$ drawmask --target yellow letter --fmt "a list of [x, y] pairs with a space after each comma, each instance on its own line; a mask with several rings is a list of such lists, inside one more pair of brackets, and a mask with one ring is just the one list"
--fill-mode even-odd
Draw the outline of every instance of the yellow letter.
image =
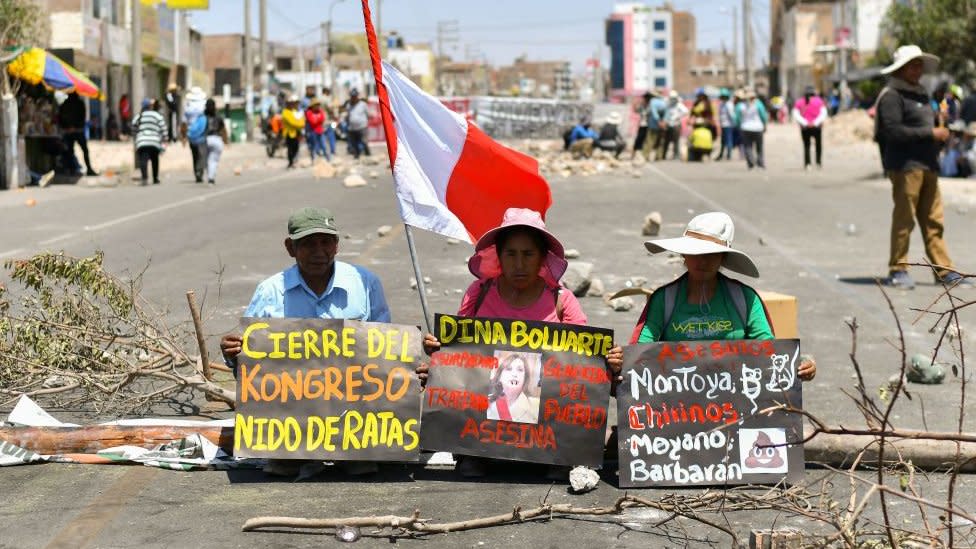
[[351, 327], [344, 327], [342, 332], [343, 356], [347, 358], [353, 358], [355, 355], [354, 347], [356, 343], [355, 338], [355, 328]]
[[[355, 435], [363, 426], [363, 420], [362, 415], [355, 411], [350, 411], [346, 412], [343, 433], [343, 441], [342, 446], [343, 450], [348, 450], [351, 446], [357, 449], [361, 448], [360, 442]], [[352, 426], [353, 420], [357, 424]]]
[[242, 443], [245, 448], [250, 448], [253, 440], [253, 416], [244, 416], [238, 412], [235, 417], [235, 429], [234, 446], [235, 452], [241, 449]]
[[527, 331], [527, 325], [521, 321], [513, 321], [511, 325], [511, 346], [518, 348], [526, 347], [528, 342]]
[[273, 348], [272, 352], [268, 355], [270, 359], [271, 358], [285, 358], [286, 354], [281, 350], [281, 340], [285, 338], [286, 334], [282, 332], [275, 332], [268, 335], [273, 342]]
[[412, 441], [403, 446], [404, 451], [408, 451], [413, 450], [419, 443], [419, 437], [414, 428], [417, 423], [417, 419], [409, 419], [404, 424], [404, 431]]
[[383, 350], [383, 345], [384, 341], [382, 333], [378, 328], [369, 328], [367, 340], [367, 356], [371, 358], [379, 356]]
[[244, 332], [242, 338], [243, 341], [242, 346], [242, 352], [248, 357], [254, 359], [261, 359], [266, 357], [268, 353], [252, 351], [249, 346], [249, 340], [253, 331], [264, 329], [269, 327], [269, 323], [257, 322], [248, 326]]
[[454, 317], [444, 315], [440, 317], [439, 338], [442, 344], [448, 344], [455, 338], [457, 330], [457, 323]]

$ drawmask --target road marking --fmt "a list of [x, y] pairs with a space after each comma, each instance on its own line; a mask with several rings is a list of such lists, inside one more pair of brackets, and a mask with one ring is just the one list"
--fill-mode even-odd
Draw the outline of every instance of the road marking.
[[835, 280], [813, 264], [802, 259], [799, 255], [788, 248], [780, 244], [771, 236], [749, 221], [747, 217], [739, 214], [715, 200], [706, 196], [680, 180], [666, 173], [652, 164], [647, 164], [648, 167], [668, 183], [705, 203], [714, 210], [728, 212], [733, 218], [737, 227], [741, 226], [763, 240], [766, 245], [795, 266], [813, 274], [813, 278], [817, 280], [829, 291], [844, 296], [848, 303], [860, 307], [869, 316], [876, 321], [885, 324], [891, 322], [891, 317], [877, 311], [875, 306], [866, 300], [852, 289], [842, 284], [834, 284]]
[[81, 549], [92, 546], [99, 533], [109, 525], [119, 512], [149, 484], [157, 475], [160, 469], [152, 467], [134, 466], [109, 486], [78, 513], [76, 517], [57, 533], [53, 539], [46, 545], [46, 549]]
[[[285, 173], [273, 177], [219, 190], [203, 196], [197, 196], [124, 216], [94, 225], [84, 227], [80, 230], [65, 233], [39, 242], [39, 247], [45, 247], [55, 243], [71, 239], [82, 234], [97, 231], [162, 212], [194, 203], [201, 202], [251, 188], [260, 185], [299, 175], [295, 173]], [[0, 253], [0, 258], [8, 257], [23, 252], [25, 249], [16, 249]]]

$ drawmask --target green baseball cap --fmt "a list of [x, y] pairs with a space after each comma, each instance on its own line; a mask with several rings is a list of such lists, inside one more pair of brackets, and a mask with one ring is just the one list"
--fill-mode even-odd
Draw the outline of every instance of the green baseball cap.
[[288, 221], [288, 234], [290, 239], [297, 240], [313, 234], [325, 234], [338, 235], [338, 230], [334, 217], [330, 211], [324, 208], [318, 208], [307, 207], [298, 210], [292, 213]]

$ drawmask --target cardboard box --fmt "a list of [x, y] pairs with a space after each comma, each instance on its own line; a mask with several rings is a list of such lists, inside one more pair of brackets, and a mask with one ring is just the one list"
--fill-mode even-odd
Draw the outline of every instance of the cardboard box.
[[765, 304], [772, 320], [775, 337], [779, 339], [791, 339], [799, 337], [797, 320], [798, 316], [797, 301], [796, 297], [769, 291], [756, 290]]

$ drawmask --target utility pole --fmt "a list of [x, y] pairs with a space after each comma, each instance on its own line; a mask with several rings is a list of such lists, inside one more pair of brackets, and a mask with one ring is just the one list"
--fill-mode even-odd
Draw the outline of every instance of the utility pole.
[[437, 51], [435, 64], [437, 88], [438, 94], [443, 94], [443, 87], [441, 81], [441, 75], [442, 61], [445, 55], [444, 50], [445, 45], [454, 44], [458, 43], [458, 22], [455, 20], [438, 21], [437, 26]]
[[847, 4], [846, 0], [842, 0], [840, 4], [841, 18], [841, 28], [838, 42], [839, 66], [841, 109], [846, 110], [849, 105], [849, 99], [850, 95], [847, 78], [847, 65], [848, 49], [850, 45], [850, 32], [847, 26]]
[[754, 84], [752, 66], [753, 48], [751, 26], [751, 19], [752, 13], [751, 4], [751, 0], [743, 0], [743, 11], [744, 67], [746, 74], [746, 84], [751, 88]]
[[732, 11], [732, 28], [733, 32], [732, 59], [732, 64], [733, 68], [731, 82], [733, 86], [738, 86], [738, 59], [739, 51], [738, 28], [738, 7], [733, 4]]
[[259, 0], [259, 53], [260, 65], [259, 69], [260, 79], [260, 95], [262, 106], [268, 95], [270, 84], [270, 78], [267, 66], [268, 62], [267, 49], [267, 0]]
[[253, 124], [253, 56], [251, 48], [251, 0], [244, 0], [244, 73], [244, 83], [245, 119], [245, 141], [252, 140]]
[[135, 113], [141, 106], [143, 95], [143, 73], [141, 47], [141, 0], [130, 0], [129, 5], [130, 12], [131, 38], [131, 68], [130, 75], [131, 79], [130, 86], [130, 113]]

